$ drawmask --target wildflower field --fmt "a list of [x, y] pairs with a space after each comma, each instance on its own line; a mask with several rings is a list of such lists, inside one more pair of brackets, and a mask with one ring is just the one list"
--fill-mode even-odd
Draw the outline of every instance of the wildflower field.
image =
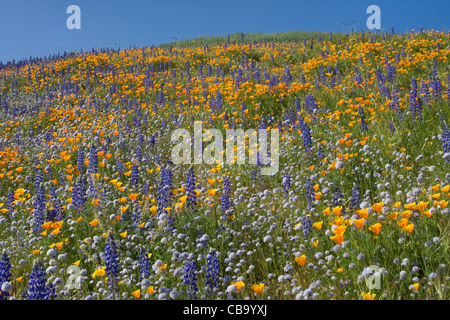
[[[48, 300], [147, 299], [300, 299], [449, 299], [450, 129], [450, 34], [431, 30], [404, 34], [382, 33], [243, 35], [200, 39], [161, 46], [122, 50], [104, 49], [81, 53], [66, 53], [40, 59], [28, 59], [0, 65], [0, 298]], [[192, 130], [194, 121], [203, 121], [205, 147], [209, 129], [279, 129], [279, 170], [273, 175], [261, 175], [261, 170], [267, 163], [232, 165], [228, 163], [177, 165], [171, 160], [173, 130], [180, 128]]]

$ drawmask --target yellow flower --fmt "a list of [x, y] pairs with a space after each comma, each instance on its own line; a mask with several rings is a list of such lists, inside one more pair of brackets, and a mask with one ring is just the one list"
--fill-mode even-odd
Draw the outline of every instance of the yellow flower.
[[120, 233], [120, 236], [124, 238], [127, 236], [127, 231]]
[[239, 281], [235, 282], [232, 282], [231, 284], [236, 286], [237, 290], [240, 291], [245, 285], [243, 281]]
[[153, 286], [151, 286], [147, 288], [146, 291], [147, 293], [152, 294], [154, 293], [154, 289]]
[[306, 256], [304, 255], [300, 256], [295, 257], [295, 260], [299, 265], [304, 266], [306, 261]]
[[72, 264], [78, 266], [80, 265], [80, 260], [79, 260], [75, 262]]
[[153, 206], [148, 210], [154, 215], [156, 215], [157, 211], [157, 206]]
[[429, 218], [433, 215], [433, 212], [430, 212], [428, 209], [427, 211], [423, 211], [422, 213]]
[[140, 289], [139, 289], [137, 290], [136, 290], [131, 293], [135, 298], [139, 299], [140, 297]]
[[359, 219], [353, 220], [353, 224], [359, 229], [361, 229], [363, 227], [365, 219], [363, 218]]
[[334, 228], [332, 232], [335, 234], [341, 234], [345, 233], [346, 229], [346, 227], [342, 225], [337, 226], [336, 228]]
[[372, 209], [375, 210], [375, 211], [380, 213], [382, 211], [383, 207], [383, 202], [379, 202], [381, 203], [377, 203], [372, 206]]
[[378, 223], [371, 225], [369, 228], [369, 230], [378, 235], [380, 233], [382, 225], [379, 223]]
[[159, 266], [158, 265], [158, 269], [163, 270], [161, 271], [165, 271], [167, 267], [167, 264], [163, 264]]
[[105, 268], [106, 270], [106, 267], [102, 267], [94, 271], [93, 276], [92, 274], [92, 278], [95, 278], [97, 276], [101, 277], [105, 275], [106, 273]]
[[409, 224], [409, 220], [407, 218], [403, 218], [400, 222], [397, 222], [398, 225], [403, 228], [407, 226]]
[[361, 217], [359, 218], [364, 218], [364, 219], [368, 217], [368, 209], [366, 208], [364, 209], [356, 210], [356, 213]]
[[251, 287], [254, 292], [258, 295], [261, 295], [265, 288], [265, 284], [261, 283], [259, 284], [253, 284]]
[[374, 300], [374, 299], [376, 295], [375, 293], [373, 294], [362, 292], [361, 295], [363, 298], [363, 300]]
[[401, 229], [403, 229], [403, 230], [408, 232], [411, 233], [412, 233], [414, 228], [414, 224], [409, 224]]
[[175, 203], [175, 208], [177, 212], [181, 211], [183, 207], [183, 203], [179, 202], [181, 203]]
[[398, 215], [398, 212], [394, 212], [392, 213], [387, 215], [388, 218], [392, 220], [396, 220]]
[[321, 230], [323, 223], [323, 221], [319, 221], [321, 222], [317, 222], [312, 225], [312, 226], [318, 230]]
[[332, 211], [334, 214], [339, 216], [340, 215], [342, 210], [342, 206], [336, 206], [338, 207], [334, 207], [332, 210]]
[[414, 209], [419, 210], [417, 211], [423, 212], [427, 206], [428, 206], [429, 202], [419, 202], [417, 205], [416, 204]]
[[439, 200], [441, 201], [436, 201], [435, 200], [434, 205], [439, 206], [443, 208], [446, 208], [448, 204], [448, 202], [444, 200]]
[[129, 197], [131, 200], [136, 200], [139, 194], [130, 194]]
[[90, 222], [88, 223], [93, 226], [97, 226], [98, 222], [98, 221], [99, 220], [95, 219]]
[[337, 234], [334, 236], [330, 236], [330, 239], [334, 241], [338, 244], [341, 245], [343, 241], [344, 237], [343, 233], [339, 233], [341, 234]]
[[218, 189], [210, 189], [206, 191], [210, 196], [214, 196], [216, 194], [217, 190]]

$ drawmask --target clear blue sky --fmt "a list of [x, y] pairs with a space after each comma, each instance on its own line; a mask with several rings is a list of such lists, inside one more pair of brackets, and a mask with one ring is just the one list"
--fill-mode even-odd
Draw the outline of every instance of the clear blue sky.
[[[156, 45], [200, 36], [215, 35], [224, 35], [237, 32], [251, 33], [256, 32], [268, 33], [299, 30], [310, 31], [341, 32], [349, 30], [343, 24], [353, 21], [357, 30], [367, 30], [366, 21], [369, 16], [366, 12], [368, 5], [375, 4], [381, 8], [381, 27], [390, 31], [392, 24], [398, 34], [419, 28], [447, 31], [449, 27], [450, 1], [446, 0], [323, 0], [230, 0], [220, 1], [136, 0], [121, 1], [109, 0], [0, 0], [0, 61], [5, 62], [15, 59], [44, 56], [65, 51], [99, 49], [103, 47], [124, 48]], [[81, 30], [68, 30], [65, 22], [69, 16], [65, 11], [70, 4], [78, 5], [81, 10]]]

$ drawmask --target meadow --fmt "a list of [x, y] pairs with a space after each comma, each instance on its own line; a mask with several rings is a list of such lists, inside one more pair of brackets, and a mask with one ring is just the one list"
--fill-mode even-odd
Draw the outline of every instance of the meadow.
[[[296, 32], [270, 35], [259, 34], [201, 38], [154, 47], [67, 52], [43, 58], [34, 58], [0, 64], [0, 300], [107, 300], [261, 299], [442, 300], [449, 299], [450, 129], [450, 34], [431, 29], [402, 34], [358, 32], [334, 34]], [[172, 132], [180, 127], [191, 131], [195, 121], [202, 121], [204, 129], [279, 129], [279, 171], [269, 176], [260, 174], [265, 163], [237, 165], [228, 163], [176, 165], [171, 161]]]

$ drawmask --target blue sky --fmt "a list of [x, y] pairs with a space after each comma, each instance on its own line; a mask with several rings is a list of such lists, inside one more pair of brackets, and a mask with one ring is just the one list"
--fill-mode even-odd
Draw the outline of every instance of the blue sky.
[[[367, 30], [366, 21], [369, 16], [366, 12], [367, 6], [374, 4], [381, 8], [381, 27], [390, 31], [392, 25], [398, 33], [421, 28], [448, 31], [449, 23], [450, 1], [446, 0], [369, 0], [314, 0], [257, 0], [195, 1], [165, 0], [161, 1], [143, 0], [118, 1], [112, 0], [38, 0], [0, 0], [0, 61], [5, 62], [15, 59], [34, 57], [41, 57], [64, 51], [99, 49], [103, 47], [123, 48], [155, 45], [202, 36], [215, 35], [224, 35], [237, 32], [251, 33], [256, 32], [268, 33], [299, 30], [310, 31], [339, 32], [349, 31], [345, 24], [353, 21], [357, 30]], [[73, 4], [81, 8], [81, 30], [69, 30], [66, 26], [66, 21], [69, 16], [66, 12], [67, 7]]]

